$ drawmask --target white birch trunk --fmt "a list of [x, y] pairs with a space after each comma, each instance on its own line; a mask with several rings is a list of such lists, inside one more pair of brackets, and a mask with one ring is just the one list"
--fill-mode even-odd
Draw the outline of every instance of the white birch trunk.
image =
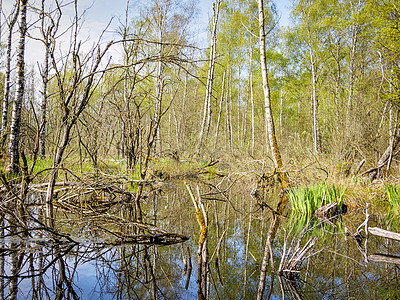
[[266, 141], [270, 148], [273, 161], [274, 161], [274, 167], [279, 170], [282, 166], [282, 163], [280, 153], [277, 144], [275, 132], [275, 127], [273, 118], [272, 113], [270, 93], [270, 89], [268, 77], [268, 70], [266, 62], [265, 37], [264, 23], [264, 19], [263, 0], [258, 0], [259, 24], [259, 39], [261, 68], [263, 84], [264, 97], [265, 119], [266, 137]]
[[340, 87], [341, 75], [340, 56], [340, 38], [337, 43], [336, 54], [335, 60], [336, 62], [337, 69], [337, 73], [335, 85], [335, 90], [334, 101], [336, 108], [336, 130], [338, 137], [340, 134], [340, 129], [339, 127], [341, 122], [340, 121], [340, 114], [339, 95]]
[[52, 28], [45, 29], [45, 0], [42, 0], [42, 13], [41, 11], [42, 17], [42, 32], [43, 40], [45, 44], [45, 53], [43, 73], [41, 74], [43, 87], [42, 93], [41, 112], [41, 121], [39, 135], [39, 154], [41, 158], [45, 157], [46, 150], [45, 145], [46, 128], [47, 122], [47, 90], [49, 78], [49, 64], [50, 50], [51, 44], [49, 40], [49, 34], [54, 27]]
[[214, 138], [214, 145], [213, 150], [215, 151], [218, 139], [219, 130], [220, 126], [221, 119], [223, 106], [224, 94], [225, 83], [226, 71], [225, 71], [223, 75], [222, 87], [221, 92], [220, 102], [218, 116], [215, 133]]
[[196, 150], [196, 155], [198, 155], [202, 146], [204, 137], [208, 135], [210, 127], [212, 110], [211, 109], [211, 104], [213, 85], [215, 67], [216, 55], [216, 35], [218, 18], [221, 0], [216, 0], [218, 1], [213, 2], [213, 25], [212, 32], [210, 53], [208, 74], [207, 79], [206, 92], [204, 104], [203, 117], [200, 131], [199, 140]]
[[[261, 68], [263, 83], [265, 106], [265, 113], [267, 137], [267, 141], [270, 145], [271, 154], [274, 164], [274, 166], [277, 171], [281, 181], [280, 186], [282, 190], [277, 206], [275, 210], [279, 214], [281, 214], [287, 202], [287, 196], [283, 191], [288, 185], [288, 180], [286, 174], [279, 172], [282, 169], [283, 165], [279, 149], [276, 138], [275, 129], [271, 106], [270, 89], [268, 79], [268, 71], [266, 61], [265, 36], [264, 22], [265, 20], [263, 0], [258, 0], [259, 26], [259, 39]], [[274, 215], [273, 216], [268, 233], [267, 240], [265, 245], [263, 258], [260, 273], [260, 277], [257, 295], [257, 299], [259, 300], [263, 299], [268, 263], [272, 254], [270, 250], [280, 222], [280, 218]]]
[[158, 4], [159, 15], [158, 16], [158, 50], [159, 60], [157, 64], [156, 87], [156, 103], [155, 110], [154, 119], [156, 123], [156, 140], [154, 144], [154, 153], [162, 151], [161, 145], [161, 141], [160, 122], [156, 122], [161, 114], [161, 110], [163, 94], [164, 86], [164, 70], [165, 68], [161, 58], [163, 54], [163, 46], [165, 30], [166, 4], [162, 0], [162, 5]]
[[229, 94], [227, 98], [226, 108], [227, 112], [226, 114], [227, 122], [227, 126], [228, 134], [227, 134], [229, 146], [229, 149], [232, 153], [233, 149], [233, 136], [232, 117], [232, 71], [233, 70], [229, 69], [229, 80], [228, 85], [229, 83], [229, 88], [228, 92]]
[[313, 149], [314, 153], [318, 153], [319, 151], [319, 143], [320, 145], [319, 137], [318, 116], [318, 99], [316, 93], [316, 67], [314, 55], [311, 46], [311, 40], [310, 43], [310, 61], [311, 65], [312, 81], [312, 93], [311, 97], [312, 107], [312, 119], [313, 129], [312, 133], [313, 139]]
[[12, 39], [13, 29], [18, 17], [19, 11], [19, 2], [15, 8], [14, 13], [8, 26], [7, 48], [6, 57], [5, 75], [4, 92], [3, 96], [2, 119], [1, 125], [2, 145], [5, 140], [7, 131], [8, 119], [8, 114], [10, 94], [11, 78], [11, 59]]
[[[346, 135], [347, 139], [351, 138], [350, 133], [350, 129], [352, 117], [352, 111], [354, 91], [355, 71], [355, 58], [358, 40], [358, 32], [359, 30], [357, 25], [353, 24], [351, 26], [351, 45], [350, 54], [349, 87], [349, 92], [347, 104], [346, 127]], [[352, 1], [350, 1], [352, 13], [354, 13], [354, 9]]]
[[253, 82], [253, 76], [252, 57], [252, 52], [251, 50], [250, 57], [250, 66], [249, 79], [250, 91], [251, 111], [251, 116], [252, 136], [252, 140], [251, 153], [254, 157], [255, 147], [255, 105], [254, 101]]
[[280, 123], [280, 132], [282, 138], [283, 135], [283, 105], [284, 107], [283, 92], [281, 88], [280, 93], [280, 115], [279, 119]]
[[15, 100], [14, 100], [12, 113], [11, 120], [10, 137], [9, 148], [9, 164], [8, 169], [13, 173], [17, 173], [19, 166], [19, 150], [20, 128], [22, 106], [24, 94], [24, 87], [25, 83], [24, 60], [25, 47], [26, 25], [27, 0], [21, 0], [21, 12], [19, 30], [20, 36], [18, 45], [17, 56], [17, 66], [18, 70]]

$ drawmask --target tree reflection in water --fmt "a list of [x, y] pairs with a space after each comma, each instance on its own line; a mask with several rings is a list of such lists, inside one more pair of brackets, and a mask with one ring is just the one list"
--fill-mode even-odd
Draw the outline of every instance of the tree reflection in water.
[[[185, 243], [169, 244], [160, 230], [152, 240], [146, 239], [138, 230], [136, 234], [110, 223], [105, 225], [104, 220], [81, 220], [82, 216], [57, 214], [59, 233], [46, 230], [37, 221], [28, 234], [8, 213], [3, 216], [0, 243], [1, 299], [198, 299], [198, 264], [194, 263], [189, 269], [189, 262], [196, 262], [200, 233], [193, 203], [185, 187], [177, 185], [157, 192], [154, 197], [142, 202], [143, 217], [168, 232], [177, 232], [191, 238]], [[273, 261], [268, 269], [264, 297], [270, 299], [317, 299], [321, 298], [338, 299], [358, 298], [375, 299], [393, 299], [400, 298], [399, 265], [381, 261], [383, 254], [390, 255], [391, 261], [398, 261], [395, 257], [400, 251], [400, 243], [369, 235], [367, 249], [362, 242], [361, 247], [353, 237], [344, 235], [345, 227], [353, 234], [364, 219], [362, 212], [351, 212], [333, 222], [323, 222], [316, 220], [309, 225], [283, 217], [271, 250]], [[269, 226], [271, 215], [257, 206], [240, 183], [232, 186], [230, 181], [228, 190], [216, 185], [199, 185], [197, 200], [202, 199], [207, 215], [207, 244], [209, 256], [202, 272], [206, 272], [206, 296], [210, 299], [252, 299], [256, 298], [267, 230]], [[383, 226], [385, 220], [376, 215], [371, 220], [371, 226]], [[41, 211], [32, 209], [32, 215], [39, 216]], [[160, 241], [164, 241], [167, 245], [160, 245]], [[269, 199], [272, 207], [274, 199]]]

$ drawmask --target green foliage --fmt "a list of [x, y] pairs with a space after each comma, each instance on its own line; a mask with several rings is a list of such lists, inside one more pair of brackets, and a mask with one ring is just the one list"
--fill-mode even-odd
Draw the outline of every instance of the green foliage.
[[316, 217], [308, 218], [308, 219], [304, 216], [299, 216], [293, 212], [291, 219], [286, 225], [288, 229], [292, 232], [297, 233], [303, 232], [309, 237], [321, 237], [320, 242], [325, 242], [331, 239], [331, 235], [325, 233], [329, 232], [333, 234], [344, 234], [345, 228], [343, 221], [339, 216], [339, 218], [331, 219], [328, 221], [320, 219]]
[[385, 92], [385, 96], [390, 100], [398, 102], [400, 91], [399, 85], [400, 71], [399, 65], [400, 57], [400, 38], [400, 12], [396, 3], [396, 1], [368, 0], [364, 8], [359, 17], [367, 23], [374, 41], [373, 47], [380, 56], [380, 60], [383, 60], [385, 64], [387, 75], [386, 75], [390, 82], [390, 90]]
[[336, 185], [329, 186], [325, 183], [307, 187], [299, 187], [288, 192], [288, 197], [292, 207], [292, 213], [288, 225], [296, 231], [300, 231], [307, 227], [311, 229], [310, 232], [313, 236], [323, 236], [325, 231], [334, 232], [343, 232], [343, 227], [341, 222], [336, 222], [336, 220], [331, 220], [326, 222], [322, 222], [317, 218], [312, 216], [315, 211], [322, 206], [333, 202], [337, 202], [340, 210], [342, 209], [345, 191], [345, 188], [334, 186]]
[[329, 186], [325, 183], [308, 187], [300, 187], [293, 189], [288, 192], [288, 197], [293, 209], [293, 213], [301, 216], [307, 219], [311, 218], [313, 214], [322, 204], [325, 205], [336, 201], [341, 209], [343, 203], [345, 190], [344, 188], [336, 187], [335, 185]]
[[389, 202], [392, 206], [396, 206], [400, 205], [400, 188], [393, 184], [385, 184], [385, 188], [386, 196]]
[[399, 227], [400, 221], [399, 223], [400, 215], [400, 187], [395, 185], [396, 184], [385, 184], [385, 192], [386, 198], [389, 203], [389, 207], [387, 209], [387, 213], [385, 219], [385, 220], [390, 228], [390, 229], [395, 231], [399, 231]]
[[390, 207], [387, 216], [390, 219], [395, 216], [399, 216], [400, 208], [400, 187], [399, 187], [394, 184], [385, 184], [385, 189], [386, 197], [390, 205]]

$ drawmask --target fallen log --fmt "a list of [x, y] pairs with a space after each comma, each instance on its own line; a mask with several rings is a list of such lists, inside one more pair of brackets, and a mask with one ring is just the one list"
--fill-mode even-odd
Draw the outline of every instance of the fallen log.
[[365, 157], [363, 160], [361, 160], [355, 171], [354, 170], [353, 175], [357, 175], [360, 171], [362, 167], [366, 161]]
[[[74, 186], [78, 185], [78, 182], [74, 181], [63, 181], [61, 182], [56, 182], [55, 185], [57, 187], [67, 187]], [[41, 188], [46, 188], [48, 187], [48, 183], [42, 183], [38, 184], [31, 184], [29, 185], [29, 189], [31, 189], [35, 191], [37, 190], [41, 192], [47, 192], [47, 190], [43, 191], [39, 190]], [[9, 189], [7, 188], [21, 188], [21, 184], [10, 184], [8, 187], [3, 185], [0, 185], [0, 192], [5, 192]]]
[[400, 258], [399, 256], [395, 256], [382, 254], [373, 254], [375, 255], [370, 255], [368, 256], [368, 260], [376, 262], [392, 263], [396, 264], [400, 264]]
[[321, 219], [330, 218], [337, 216], [340, 214], [343, 214], [347, 212], [347, 207], [344, 203], [340, 208], [337, 202], [333, 202], [328, 204], [327, 204], [319, 208], [314, 212], [314, 216], [315, 216]]
[[338, 211], [339, 211], [338, 205], [336, 202], [332, 202], [317, 209], [314, 213], [315, 216], [319, 218], [329, 218], [338, 215]]
[[380, 228], [375, 227], [371, 227], [369, 228], [368, 229], [369, 233], [370, 233], [374, 235], [395, 240], [400, 241], [400, 233], [396, 233], [391, 231], [384, 230]]

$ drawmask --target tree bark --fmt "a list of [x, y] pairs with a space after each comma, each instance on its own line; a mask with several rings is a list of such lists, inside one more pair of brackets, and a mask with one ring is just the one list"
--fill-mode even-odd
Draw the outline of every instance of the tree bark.
[[[159, 115], [161, 115], [161, 109], [164, 87], [164, 75], [163, 77], [165, 66], [160, 58], [157, 65], [156, 86], [156, 102], [154, 120], [158, 119]], [[158, 6], [159, 13], [158, 20], [158, 28], [159, 32], [158, 43], [158, 53], [161, 59], [163, 53], [163, 48], [164, 50], [163, 44], [164, 40], [165, 28], [166, 8]], [[160, 123], [156, 122], [156, 141], [154, 144], [154, 152], [162, 152], [161, 144], [161, 140]]]
[[218, 1], [213, 2], [213, 24], [211, 42], [209, 65], [207, 80], [206, 91], [204, 106], [202, 123], [200, 131], [199, 140], [196, 150], [196, 155], [198, 155], [201, 149], [203, 142], [204, 137], [208, 135], [210, 127], [211, 121], [211, 116], [212, 112], [211, 109], [211, 105], [213, 85], [215, 67], [216, 55], [216, 37], [217, 25], [221, 0], [216, 0]]
[[24, 93], [25, 78], [24, 65], [25, 41], [26, 34], [27, 28], [26, 24], [27, 4], [27, 0], [21, 0], [21, 10], [19, 30], [20, 35], [17, 53], [17, 66], [18, 70], [16, 92], [15, 99], [13, 105], [11, 120], [10, 138], [9, 147], [9, 162], [8, 169], [11, 173], [15, 173], [19, 171], [19, 151], [20, 129], [21, 116]]
[[259, 39], [261, 68], [263, 84], [264, 98], [265, 118], [265, 122], [267, 141], [266, 141], [269, 145], [274, 163], [274, 167], [279, 170], [282, 166], [282, 162], [281, 157], [276, 138], [275, 131], [275, 127], [272, 113], [271, 102], [271, 97], [269, 81], [268, 76], [268, 70], [266, 62], [265, 35], [264, 23], [264, 19], [263, 0], [258, 0], [259, 24]]
[[[97, 75], [105, 72], [98, 71], [100, 63], [113, 42], [108, 43], [101, 52], [99, 44], [93, 48], [91, 57], [93, 58], [92, 64], [88, 72], [85, 75], [84, 71], [88, 68], [89, 60], [82, 64], [79, 55], [79, 47], [77, 39], [78, 22], [77, 11], [77, 2], [75, 2], [75, 7], [76, 21], [73, 38], [74, 47], [71, 54], [73, 63], [73, 72], [74, 70], [73, 82], [68, 85], [64, 80], [63, 74], [57, 68], [57, 61], [54, 56], [54, 53], [50, 53], [53, 66], [56, 71], [55, 75], [60, 93], [60, 99], [63, 110], [62, 135], [61, 140], [57, 148], [56, 153], [54, 158], [45, 200], [46, 212], [46, 222], [49, 227], [54, 227], [53, 204], [53, 195], [59, 169], [60, 169], [64, 153], [70, 141], [70, 134], [72, 129], [87, 106], [93, 94], [94, 81]], [[69, 86], [71, 87], [67, 94], [65, 89]], [[78, 101], [70, 103], [72, 99]]]
[[45, 57], [43, 75], [42, 79], [43, 85], [42, 97], [41, 108], [41, 120], [39, 136], [39, 154], [41, 158], [44, 158], [46, 153], [45, 140], [46, 133], [47, 119], [47, 97], [48, 99], [47, 90], [48, 83], [49, 65], [49, 51], [47, 47], [46, 48], [45, 53]]
[[[349, 79], [349, 92], [347, 104], [346, 127], [346, 131], [347, 143], [351, 138], [351, 130], [350, 132], [353, 109], [354, 81], [355, 83], [355, 62], [358, 39], [359, 27], [355, 24], [351, 24], [351, 45], [350, 50]], [[356, 12], [352, 1], [350, 1], [351, 7], [351, 14], [355, 14]]]
[[281, 215], [288, 201], [287, 195], [284, 191], [288, 186], [288, 180], [287, 175], [283, 172], [281, 170], [283, 166], [280, 151], [277, 143], [271, 105], [270, 88], [268, 78], [268, 71], [266, 61], [265, 30], [264, 28], [265, 24], [264, 5], [263, 0], [258, 0], [259, 26], [259, 38], [260, 54], [261, 68], [263, 84], [265, 107], [266, 130], [267, 136], [267, 143], [269, 142], [271, 154], [274, 163], [274, 167], [279, 177], [281, 193], [274, 213], [273, 214], [266, 241], [260, 274], [259, 284], [257, 294], [257, 299], [261, 300], [264, 293], [267, 269], [270, 258], [272, 254], [270, 250], [280, 223], [279, 215]]
[[227, 142], [229, 145], [229, 149], [231, 153], [233, 150], [233, 137], [232, 116], [232, 71], [229, 66], [228, 73], [228, 91], [226, 101], [226, 125], [227, 135], [226, 133], [227, 138]]
[[214, 145], [213, 149], [215, 152], [218, 139], [219, 129], [221, 120], [223, 105], [225, 88], [225, 84], [226, 70], [223, 75], [223, 79], [222, 83], [221, 92], [220, 102], [218, 116], [215, 133], [214, 140]]
[[49, 77], [49, 68], [50, 48], [52, 43], [50, 41], [55, 32], [58, 28], [58, 22], [53, 22], [53, 19], [49, 28], [45, 28], [45, 0], [42, 0], [42, 10], [41, 14], [42, 22], [42, 26], [41, 30], [45, 49], [45, 53], [43, 70], [41, 74], [43, 87], [42, 93], [41, 106], [41, 122], [39, 130], [39, 154], [41, 158], [44, 158], [46, 153], [45, 141], [47, 121], [47, 101], [48, 97], [47, 92]]
[[398, 129], [390, 144], [389, 145], [378, 161], [375, 167], [371, 169], [364, 172], [363, 174], [368, 174], [368, 177], [372, 180], [376, 179], [378, 177], [380, 169], [382, 168], [389, 159], [393, 152], [394, 152], [400, 141], [400, 128], [398, 128]]
[[317, 96], [316, 91], [316, 66], [315, 59], [311, 46], [311, 40], [310, 43], [310, 61], [311, 65], [312, 81], [312, 93], [311, 97], [312, 107], [312, 113], [313, 135], [313, 147], [314, 153], [318, 153], [320, 149], [320, 144], [318, 114], [318, 105], [319, 105]]
[[255, 104], [254, 100], [253, 83], [253, 69], [252, 60], [253, 48], [251, 45], [250, 58], [250, 62], [249, 81], [250, 94], [251, 110], [251, 128], [252, 128], [251, 132], [252, 136], [251, 153], [254, 157], [255, 147]]
[[396, 256], [389, 255], [385, 254], [374, 254], [368, 256], [368, 260], [370, 260], [376, 262], [380, 262], [387, 263], [396, 264], [400, 265], [400, 257]]
[[18, 17], [19, 11], [20, 10], [19, 5], [19, 0], [16, 4], [12, 17], [8, 26], [7, 49], [6, 55], [5, 78], [3, 102], [2, 112], [1, 131], [1, 135], [2, 141], [1, 145], [3, 148], [5, 142], [8, 122], [8, 113], [10, 93], [11, 79], [11, 59], [12, 39], [13, 29]]
[[334, 57], [336, 64], [336, 68], [337, 74], [335, 80], [335, 84], [334, 101], [336, 108], [336, 131], [338, 138], [340, 135], [340, 123], [341, 125], [340, 118], [340, 111], [341, 109], [339, 103], [339, 95], [340, 89], [341, 75], [340, 54], [340, 45], [341, 39], [339, 38], [337, 42], [336, 49], [336, 57], [333, 53], [332, 56]]
[[389, 231], [380, 228], [374, 227], [369, 227], [368, 230], [368, 232], [374, 235], [378, 236], [395, 240], [400, 241], [400, 233]]

